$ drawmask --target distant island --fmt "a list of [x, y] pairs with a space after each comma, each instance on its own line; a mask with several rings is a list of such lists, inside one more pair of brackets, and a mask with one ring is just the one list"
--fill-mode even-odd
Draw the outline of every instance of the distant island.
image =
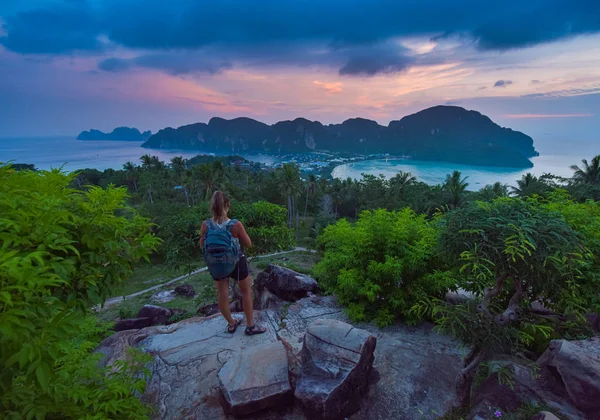
[[99, 130], [92, 129], [88, 131], [84, 131], [79, 134], [77, 138], [78, 140], [121, 141], [147, 141], [152, 135], [151, 131], [146, 131], [142, 133], [136, 128], [124, 127], [119, 127], [114, 129], [111, 133], [106, 133]]
[[270, 125], [245, 117], [229, 120], [215, 117], [206, 123], [196, 123], [176, 128], [165, 128], [150, 137], [141, 147], [152, 149], [169, 149], [192, 150], [222, 154], [265, 153], [276, 154], [309, 152], [320, 150], [368, 155], [377, 154], [388, 154], [418, 160], [444, 161], [464, 164], [526, 168], [534, 166], [528, 158], [539, 155], [534, 148], [532, 138], [520, 132], [501, 127], [481, 113], [454, 106], [435, 106], [392, 122], [386, 127], [371, 120], [360, 118], [349, 119], [340, 124], [323, 125], [319, 122], [300, 118], [290, 121], [283, 121]]

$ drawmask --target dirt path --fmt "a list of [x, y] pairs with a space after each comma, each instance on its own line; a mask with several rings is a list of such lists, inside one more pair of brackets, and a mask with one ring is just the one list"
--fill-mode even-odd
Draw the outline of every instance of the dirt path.
[[[103, 307], [98, 310], [102, 310], [106, 309], [125, 300], [133, 298], [154, 290], [173, 284], [207, 270], [206, 266], [189, 273], [175, 278], [169, 281], [148, 288], [128, 295], [110, 298], [106, 300]], [[297, 247], [291, 250], [290, 250], [256, 256], [248, 259], [250, 260], [258, 258], [262, 258], [276, 256], [296, 252], [315, 252], [317, 251], [307, 249], [303, 247]]]

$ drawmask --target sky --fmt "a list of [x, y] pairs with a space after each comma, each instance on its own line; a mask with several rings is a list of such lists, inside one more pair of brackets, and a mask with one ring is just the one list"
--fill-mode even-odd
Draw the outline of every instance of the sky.
[[207, 120], [214, 116], [229, 118], [248, 116], [269, 123], [301, 116], [324, 123], [338, 123], [353, 116], [373, 119], [383, 124], [439, 103], [481, 111], [500, 124], [543, 139], [555, 149], [600, 145], [600, 6], [599, 0], [329, 0], [187, 0], [167, 1], [145, 0], [0, 0], [0, 137], [70, 135], [89, 128], [108, 130], [124, 125], [153, 130]]

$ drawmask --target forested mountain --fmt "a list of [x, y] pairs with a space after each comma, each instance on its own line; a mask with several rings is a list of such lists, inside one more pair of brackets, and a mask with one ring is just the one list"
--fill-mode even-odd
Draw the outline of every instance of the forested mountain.
[[406, 155], [419, 160], [441, 160], [462, 163], [500, 166], [531, 167], [530, 157], [537, 155], [532, 138], [520, 132], [501, 127], [480, 113], [453, 106], [436, 106], [392, 122], [386, 127], [374, 121], [360, 118], [349, 119], [340, 124], [323, 125], [319, 122], [300, 118], [290, 121], [283, 121], [270, 125], [246, 117], [231, 119], [213, 118], [207, 123], [197, 123], [176, 128], [166, 128], [153, 135], [142, 146], [153, 149], [184, 149], [218, 153], [241, 153], [245, 152], [282, 153], [307, 152], [321, 150], [367, 154], [385, 153]]
[[111, 133], [106, 133], [99, 130], [92, 129], [88, 131], [84, 131], [79, 134], [77, 138], [79, 140], [101, 140], [124, 141], [145, 141], [149, 139], [151, 135], [151, 131], [146, 131], [142, 133], [136, 128], [124, 127], [119, 127], [114, 129]]

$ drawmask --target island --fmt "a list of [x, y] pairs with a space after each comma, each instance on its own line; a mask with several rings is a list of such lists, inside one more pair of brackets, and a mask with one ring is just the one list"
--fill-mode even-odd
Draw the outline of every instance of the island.
[[117, 127], [111, 133], [106, 133], [99, 130], [92, 129], [88, 131], [84, 131], [79, 134], [77, 138], [78, 140], [117, 141], [139, 141], [146, 142], [152, 135], [151, 131], [146, 131], [142, 133], [136, 128], [124, 127]]
[[320, 122], [299, 118], [292, 121], [283, 121], [270, 125], [245, 117], [228, 120], [215, 117], [207, 123], [196, 123], [175, 128], [165, 128], [153, 135], [141, 146], [150, 149], [165, 149], [196, 150], [204, 152], [222, 154], [267, 153], [279, 155], [284, 154], [329, 151], [367, 155], [377, 154], [399, 156], [409, 159], [443, 161], [465, 164], [525, 168], [534, 166], [529, 158], [539, 155], [534, 147], [532, 138], [523, 133], [499, 126], [488, 117], [478, 112], [455, 106], [435, 106], [391, 122], [385, 127], [374, 121], [362, 118], [351, 118], [339, 124], [324, 125]]

